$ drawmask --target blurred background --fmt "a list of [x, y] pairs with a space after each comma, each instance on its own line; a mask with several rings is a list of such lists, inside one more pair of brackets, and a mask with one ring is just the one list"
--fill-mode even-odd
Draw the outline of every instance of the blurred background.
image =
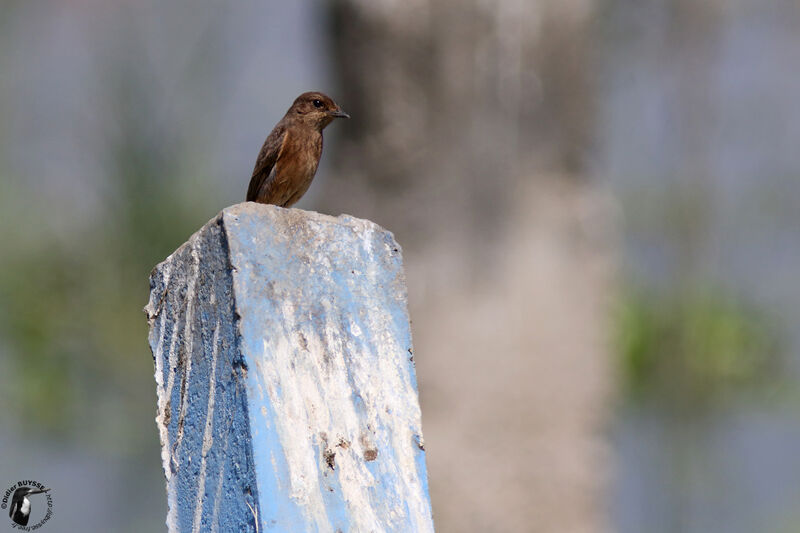
[[166, 502], [155, 417], [155, 387], [144, 313], [150, 270], [220, 210], [243, 199], [257, 153], [264, 139], [298, 93], [316, 88], [328, 92], [353, 118], [326, 129], [326, 149], [315, 183], [297, 207], [371, 219], [393, 231], [404, 248], [435, 524], [441, 532], [787, 532], [800, 530], [800, 388], [800, 149], [800, 5], [791, 0], [349, 0], [221, 3], [200, 1], [3, 0], [0, 31], [0, 487], [31, 478], [53, 488], [54, 514], [47, 531], [164, 531]]

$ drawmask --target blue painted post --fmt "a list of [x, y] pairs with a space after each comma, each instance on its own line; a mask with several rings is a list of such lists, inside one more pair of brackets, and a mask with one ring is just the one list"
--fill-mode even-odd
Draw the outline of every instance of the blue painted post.
[[155, 361], [158, 404], [157, 424], [160, 434], [169, 508], [167, 522], [170, 531], [342, 532], [351, 531], [433, 531], [401, 253], [391, 234], [372, 223], [347, 216], [336, 217], [246, 202], [223, 210], [153, 271], [147, 313], [150, 326], [150, 344]]

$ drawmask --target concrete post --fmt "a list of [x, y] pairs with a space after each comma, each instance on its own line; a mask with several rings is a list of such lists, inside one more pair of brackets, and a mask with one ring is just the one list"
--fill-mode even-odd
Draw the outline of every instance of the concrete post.
[[433, 531], [401, 252], [392, 235], [371, 222], [346, 216], [335, 218], [301, 210], [246, 203], [225, 209], [152, 271], [148, 316], [158, 398], [157, 424], [160, 434], [169, 508], [167, 522], [170, 531], [364, 531]]

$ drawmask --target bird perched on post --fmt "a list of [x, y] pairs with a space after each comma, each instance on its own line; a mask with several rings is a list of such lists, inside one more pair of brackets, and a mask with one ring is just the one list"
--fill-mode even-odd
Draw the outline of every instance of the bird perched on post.
[[288, 207], [296, 203], [308, 189], [317, 169], [323, 146], [322, 130], [336, 118], [350, 118], [329, 96], [319, 92], [306, 92], [297, 97], [282, 119], [277, 124], [267, 138], [258, 156], [247, 193], [246, 201], [251, 201]]

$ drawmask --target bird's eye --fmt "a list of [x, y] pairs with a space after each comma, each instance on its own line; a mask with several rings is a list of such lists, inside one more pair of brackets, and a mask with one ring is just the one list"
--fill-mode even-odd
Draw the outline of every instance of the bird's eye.
[[323, 104], [321, 100], [317, 99], [314, 99], [312, 103], [316, 108], [320, 108], [323, 107]]

